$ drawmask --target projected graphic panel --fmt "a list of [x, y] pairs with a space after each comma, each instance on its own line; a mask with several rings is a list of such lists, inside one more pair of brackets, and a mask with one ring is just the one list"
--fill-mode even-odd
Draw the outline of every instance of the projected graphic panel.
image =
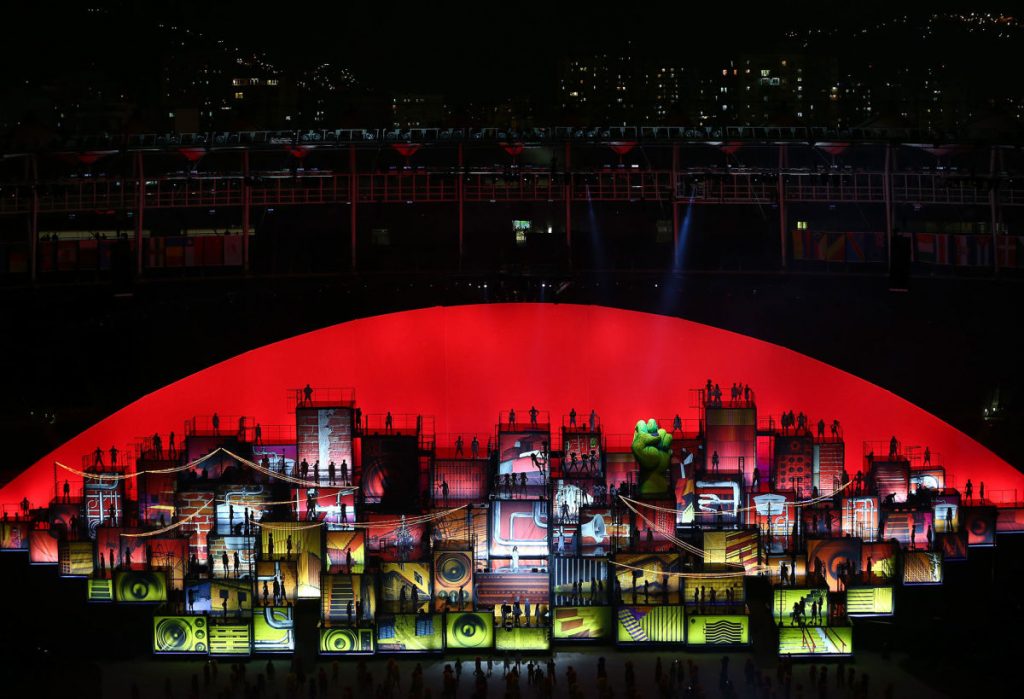
[[873, 496], [857, 496], [843, 499], [842, 527], [844, 535], [866, 539], [874, 539], [879, 526], [879, 507], [878, 498]]
[[815, 627], [811, 628], [791, 627], [784, 627], [779, 629], [779, 657], [792, 656], [796, 657], [818, 655], [849, 655], [853, 653], [852, 634], [852, 627]]
[[395, 516], [396, 515], [371, 513], [365, 519], [371, 524], [367, 530], [368, 553], [386, 561], [406, 561], [419, 560], [426, 557], [427, 541], [427, 524], [420, 522], [409, 523], [405, 515]]
[[852, 617], [863, 616], [891, 616], [894, 611], [894, 591], [892, 587], [886, 586], [858, 586], [847, 588], [847, 614]]
[[942, 554], [938, 552], [911, 551], [904, 554], [904, 575], [903, 579], [904, 585], [928, 585], [941, 584], [943, 577], [942, 562]]
[[372, 576], [359, 574], [352, 575], [335, 574], [324, 576], [322, 600], [322, 619], [330, 624], [353, 625], [358, 621], [367, 622], [372, 621], [377, 610], [375, 584]]
[[933, 502], [933, 525], [937, 533], [954, 532], [960, 530], [960, 500], [959, 495], [952, 493], [935, 495]]
[[997, 517], [996, 526], [997, 532], [1011, 534], [1024, 533], [1024, 507], [999, 507], [997, 513]]
[[553, 611], [553, 635], [556, 640], [587, 641], [594, 641], [605, 640], [611, 635], [613, 627], [612, 622], [613, 611], [611, 607], [590, 606], [557, 607]]
[[184, 579], [188, 563], [189, 551], [189, 538], [170, 535], [147, 537], [144, 552], [145, 557], [149, 562], [149, 567], [166, 572], [170, 589], [180, 591], [184, 588]]
[[[674, 547], [670, 540], [675, 536], [675, 522], [676, 516], [674, 503], [670, 500], [648, 502], [631, 505], [635, 510], [635, 521], [636, 531], [634, 532], [633, 547], [646, 551], [671, 551]], [[723, 501], [716, 498], [709, 507], [715, 507], [722, 506]], [[627, 516], [623, 515], [626, 522], [630, 521]], [[729, 489], [729, 499], [733, 494]]]
[[846, 575], [848, 582], [860, 573], [861, 561], [861, 540], [849, 537], [831, 539], [812, 539], [808, 541], [807, 565], [811, 570], [815, 570], [815, 563], [820, 561], [819, 565], [823, 570], [826, 582], [830, 590], [834, 592], [841, 588], [840, 574]]
[[298, 519], [306, 521], [317, 521], [324, 522], [329, 530], [342, 529], [347, 525], [351, 525], [356, 519], [355, 506], [355, 493], [351, 489], [322, 485], [317, 488], [296, 488], [292, 490], [292, 494]]
[[366, 553], [363, 530], [353, 531], [326, 531], [326, 551], [327, 565], [330, 573], [361, 573], [365, 564]]
[[211, 623], [209, 627], [209, 655], [214, 656], [248, 656], [251, 652], [251, 625], [247, 623]]
[[784, 551], [792, 532], [796, 509], [794, 503], [795, 494], [791, 492], [784, 493], [766, 493], [755, 495], [752, 499], [753, 510], [749, 514], [760, 531], [765, 532], [764, 540], [767, 549], [764, 553], [780, 553]]
[[446, 644], [449, 649], [470, 650], [484, 650], [493, 647], [494, 631], [494, 620], [492, 614], [482, 613], [459, 612], [447, 614], [446, 627]]
[[499, 628], [494, 631], [495, 648], [500, 651], [544, 651], [550, 649], [550, 630], [545, 627], [515, 627], [511, 628]]
[[869, 582], [874, 583], [892, 581], [896, 578], [899, 549], [898, 543], [887, 541], [880, 542], [866, 542], [862, 544], [862, 569], [869, 577]]
[[837, 490], [841, 488], [843, 479], [842, 475], [845, 463], [845, 444], [841, 442], [819, 442], [814, 445], [815, 471], [815, 484], [818, 488], [819, 496], [830, 496]]
[[564, 605], [589, 604], [607, 604], [604, 586], [607, 576], [607, 562], [604, 558], [582, 557], [558, 557], [551, 559], [552, 581], [556, 604]]
[[[265, 468], [275, 472], [291, 475], [296, 475], [297, 451], [296, 444], [265, 443], [252, 445], [253, 455], [253, 460]], [[337, 462], [339, 468], [341, 462]]]
[[473, 582], [474, 564], [471, 552], [449, 551], [438, 551], [434, 553], [433, 568], [433, 576], [435, 592], [435, 597], [442, 609], [448, 606], [456, 609], [461, 605], [471, 604], [473, 596]]
[[487, 462], [483, 460], [468, 461], [463, 459], [456, 460], [437, 460], [434, 464], [434, 498], [438, 505], [444, 505], [444, 498], [442, 484], [446, 484], [448, 488], [448, 506], [456, 506], [468, 502], [485, 502], [489, 496], [489, 485], [487, 477]]
[[60, 574], [64, 577], [85, 577], [93, 574], [93, 545], [91, 541], [69, 541], [60, 542], [59, 551]]
[[133, 528], [101, 526], [96, 529], [95, 535], [97, 552], [100, 557], [100, 567], [140, 570], [146, 570], [146, 539], [142, 537], [123, 535], [131, 533], [136, 534], [141, 530]]
[[215, 505], [215, 533], [223, 535], [243, 535], [248, 531], [249, 519], [259, 520], [265, 507], [264, 503], [269, 501], [267, 487], [262, 485], [251, 485], [247, 486], [231, 486], [218, 488], [218, 496]]
[[967, 530], [963, 529], [959, 531], [939, 534], [936, 535], [936, 545], [942, 553], [944, 561], [966, 561], [968, 558]]
[[0, 550], [5, 551], [23, 551], [28, 549], [29, 545], [29, 538], [30, 524], [27, 522], [4, 522], [0, 524]]
[[802, 525], [804, 533], [808, 536], [819, 538], [842, 537], [842, 509], [824, 508], [820, 506], [812, 508], [804, 508], [802, 512]]
[[253, 614], [253, 652], [258, 653], [290, 653], [295, 651], [295, 636], [293, 607], [256, 607]]
[[506, 432], [502, 431], [499, 436], [498, 448], [499, 454], [498, 474], [503, 477], [507, 474], [515, 477], [517, 483], [521, 483], [522, 474], [526, 474], [526, 484], [531, 485], [541, 485], [546, 481], [534, 461], [534, 457], [540, 458], [545, 444], [549, 439], [548, 432]]
[[885, 501], [901, 503], [906, 501], [910, 486], [910, 478], [909, 463], [905, 461], [875, 461], [871, 471], [876, 491], [881, 499]]
[[89, 602], [113, 602], [114, 597], [113, 588], [113, 581], [108, 578], [89, 578], [87, 582], [86, 597]]
[[828, 608], [827, 591], [822, 588], [807, 589], [793, 588], [776, 588], [774, 591], [772, 612], [775, 623], [791, 626], [823, 626], [828, 620]]
[[683, 607], [677, 606], [624, 606], [617, 609], [617, 643], [623, 644], [666, 643], [681, 643], [685, 641], [685, 624]]
[[357, 628], [342, 626], [326, 626], [320, 628], [320, 638], [319, 651], [323, 655], [371, 654], [375, 651], [374, 636], [374, 630], [370, 628]]
[[209, 647], [207, 620], [204, 616], [154, 616], [153, 649], [155, 654], [181, 654], [204, 655], [208, 653]]
[[59, 563], [58, 541], [50, 530], [33, 530], [29, 532], [29, 563], [35, 565], [55, 565]]
[[585, 508], [580, 511], [579, 518], [579, 551], [581, 556], [605, 556], [610, 552], [611, 540], [617, 536], [626, 537], [628, 524], [623, 523], [615, 526], [610, 508]]
[[[602, 457], [600, 439], [595, 435], [579, 433], [567, 433], [563, 441], [563, 452], [567, 455], [562, 464], [563, 475], [570, 476], [579, 476], [600, 477], [602, 473]], [[576, 462], [572, 460], [572, 454], [576, 454]]]
[[921, 489], [925, 489], [933, 491], [941, 491], [945, 486], [945, 470], [941, 467], [934, 468], [912, 469], [910, 473], [910, 484], [911, 492], [916, 492]]
[[96, 528], [105, 522], [111, 524], [111, 515], [119, 523], [123, 518], [123, 481], [91, 480], [84, 484], [84, 491], [83, 495], [86, 512], [86, 517], [90, 538], [94, 538]]
[[116, 602], [129, 603], [154, 603], [167, 601], [167, 587], [165, 574], [161, 571], [116, 571], [114, 575], [114, 594]]
[[193, 579], [188, 582], [185, 590], [186, 610], [190, 613], [204, 613], [220, 617], [237, 616], [252, 609], [252, 584], [247, 580], [211, 579], [213, 580]]
[[438, 651], [443, 650], [444, 634], [444, 624], [443, 615], [437, 614], [422, 613], [418, 614], [377, 614], [377, 649], [385, 652]]
[[756, 572], [758, 565], [760, 535], [757, 529], [745, 529], [736, 531], [721, 531], [707, 530], [703, 531], [704, 562], [710, 564], [742, 564], [744, 570], [749, 573]]
[[749, 643], [749, 618], [743, 615], [696, 615], [688, 617], [687, 632], [687, 644], [696, 646], [713, 645], [717, 646], [740, 645], [745, 645]]
[[904, 546], [915, 548], [928, 546], [928, 532], [932, 525], [932, 512], [912, 512], [904, 511], [902, 512], [887, 512], [884, 517], [882, 531], [882, 539], [894, 539]]
[[419, 498], [420, 488], [418, 438], [414, 435], [394, 435], [364, 436], [362, 440], [362, 470], [360, 482], [366, 503], [378, 503], [392, 512], [407, 512], [412, 510]]
[[739, 472], [750, 474], [756, 463], [756, 412], [754, 408], [721, 408], [707, 407], [706, 412], [706, 450], [708, 455], [718, 452], [719, 458], [719, 469], [724, 472]]
[[143, 521], [154, 526], [164, 526], [171, 521], [175, 512], [174, 503], [174, 497], [177, 484], [177, 473], [144, 473], [138, 477], [138, 482], [140, 515]]
[[809, 436], [790, 436], [776, 439], [775, 450], [776, 483], [779, 490], [793, 490], [801, 499], [810, 493], [812, 488], [813, 456], [814, 452], [813, 439]]
[[679, 556], [675, 554], [621, 554], [616, 557], [613, 569], [621, 603], [632, 604], [675, 604], [679, 602], [679, 592], [680, 578], [672, 574], [681, 572]]
[[301, 599], [314, 599], [319, 597], [323, 555], [321, 541], [321, 526], [300, 522], [264, 522], [259, 526], [261, 558], [267, 560], [295, 560], [297, 567], [298, 583], [297, 596]]
[[681, 579], [684, 584], [684, 604], [702, 609], [701, 613], [714, 614], [716, 609], [723, 613], [728, 613], [727, 607], [734, 605], [740, 605], [745, 601], [743, 577], [711, 577], [705, 578], [695, 577]]
[[383, 610], [395, 613], [410, 613], [428, 609], [432, 594], [430, 580], [430, 564], [422, 562], [414, 563], [382, 563], [380, 567], [381, 605]]
[[995, 545], [996, 515], [996, 507], [969, 507], [963, 508], [965, 527], [968, 533], [968, 547], [990, 547]]
[[305, 460], [311, 466], [319, 461], [321, 468], [321, 480], [326, 484], [328, 465], [332, 462], [336, 465], [338, 477], [343, 461], [350, 467], [354, 464], [352, 447], [353, 409], [349, 407], [317, 408], [306, 407], [296, 407], [297, 442], [298, 446], [297, 461]]
[[496, 500], [491, 503], [491, 523], [490, 556], [511, 556], [516, 548], [519, 557], [546, 556], [550, 554], [547, 539], [548, 516], [546, 502], [519, 500]]

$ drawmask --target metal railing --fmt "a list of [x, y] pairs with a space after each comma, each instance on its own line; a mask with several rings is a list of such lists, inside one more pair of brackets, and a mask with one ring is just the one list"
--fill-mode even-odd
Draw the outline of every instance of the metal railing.
[[289, 391], [289, 402], [295, 408], [316, 408], [351, 407], [355, 405], [356, 396], [355, 389], [351, 387], [309, 387], [296, 388]]

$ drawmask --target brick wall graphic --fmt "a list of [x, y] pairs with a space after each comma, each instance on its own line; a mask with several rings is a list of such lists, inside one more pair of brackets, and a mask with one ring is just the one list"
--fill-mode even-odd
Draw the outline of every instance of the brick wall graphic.
[[205, 563], [207, 559], [207, 535], [212, 531], [214, 524], [214, 503], [215, 493], [211, 490], [187, 491], [177, 494], [177, 506], [179, 519], [191, 518], [182, 528], [183, 532], [189, 535], [189, 555], [196, 555], [201, 563]]
[[312, 466], [319, 459], [321, 466], [320, 473], [321, 481], [328, 478], [327, 468], [332, 460], [339, 469], [344, 460], [351, 467], [353, 463], [352, 439], [353, 409], [339, 407], [337, 408], [299, 408], [296, 412], [298, 451], [297, 457], [299, 464], [304, 459]]

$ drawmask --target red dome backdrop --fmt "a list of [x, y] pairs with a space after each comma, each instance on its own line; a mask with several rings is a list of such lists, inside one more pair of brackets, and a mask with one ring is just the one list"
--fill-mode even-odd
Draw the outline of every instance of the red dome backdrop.
[[1024, 476], [975, 440], [890, 392], [809, 357], [760, 340], [681, 319], [602, 307], [546, 304], [499, 304], [433, 308], [396, 313], [343, 323], [252, 350], [180, 380], [135, 401], [43, 457], [0, 491], [0, 502], [10, 506], [26, 497], [36, 506], [53, 498], [53, 460], [76, 466], [97, 447], [125, 444], [144, 434], [182, 432], [183, 421], [195, 415], [250, 415], [264, 425], [294, 423], [288, 399], [289, 391], [310, 383], [315, 387], [354, 387], [362, 413], [417, 413], [434, 416], [438, 434], [492, 432], [500, 411], [514, 407], [523, 416], [531, 404], [550, 412], [555, 425], [572, 406], [583, 416], [595, 407], [607, 434], [630, 433], [637, 419], [658, 416], [696, 417], [689, 392], [710, 378], [722, 385], [724, 393], [735, 380], [748, 383], [755, 392], [759, 416], [791, 409], [807, 413], [812, 423], [837, 417], [842, 423], [851, 472], [861, 463], [864, 440], [886, 441], [893, 433], [906, 445], [928, 445], [946, 468], [949, 483], [960, 486], [968, 477], [986, 484], [986, 497], [996, 501], [1013, 499], [1013, 489], [1024, 491]]

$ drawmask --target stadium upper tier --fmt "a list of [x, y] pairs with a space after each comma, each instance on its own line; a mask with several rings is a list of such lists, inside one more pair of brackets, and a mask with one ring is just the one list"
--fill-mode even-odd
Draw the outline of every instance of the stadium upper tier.
[[230, 131], [183, 133], [106, 133], [63, 135], [45, 132], [21, 132], [7, 138], [0, 150], [8, 154], [29, 150], [154, 149], [188, 146], [209, 147], [270, 147], [286, 145], [346, 146], [351, 145], [372, 147], [392, 143], [490, 143], [515, 142], [531, 145], [574, 143], [602, 144], [623, 141], [648, 144], [705, 143], [714, 145], [719, 142], [816, 144], [836, 141], [848, 144], [920, 144], [930, 146], [945, 144], [1017, 145], [1024, 141], [1024, 133], [1016, 129], [976, 129], [948, 131], [893, 127], [836, 128], [821, 126], [621, 126], [501, 128], [356, 128]]

